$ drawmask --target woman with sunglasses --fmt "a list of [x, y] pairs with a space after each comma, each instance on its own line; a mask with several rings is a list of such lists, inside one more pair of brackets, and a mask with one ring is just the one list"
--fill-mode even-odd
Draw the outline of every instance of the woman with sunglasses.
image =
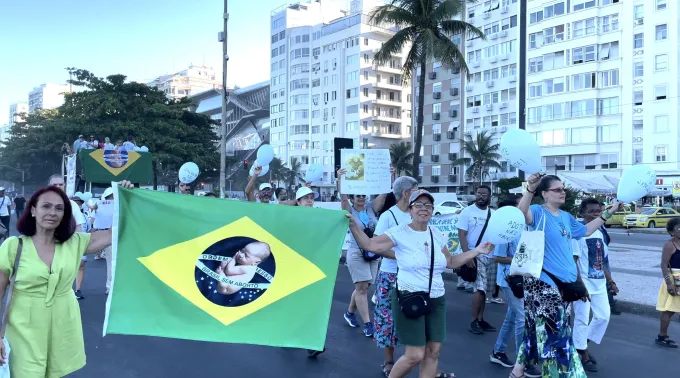
[[[571, 303], [564, 300], [555, 280], [565, 284], [573, 284], [581, 280], [573, 257], [572, 240], [592, 235], [611, 217], [611, 213], [606, 212], [600, 217], [586, 224], [579, 223], [571, 214], [559, 209], [564, 205], [566, 198], [565, 188], [559, 177], [552, 175], [542, 176], [534, 173], [528, 179], [528, 187], [522, 198], [518, 207], [524, 213], [526, 224], [533, 230], [545, 231], [543, 270], [540, 279], [524, 278], [525, 313], [525, 334], [511, 378], [525, 378], [525, 365], [535, 364], [542, 372], [542, 377], [579, 378], [586, 377], [581, 361], [572, 342], [572, 331], [570, 326]], [[543, 205], [531, 205], [533, 197], [538, 194], [543, 198]], [[620, 203], [616, 201], [610, 210], [613, 214], [618, 210]], [[581, 300], [588, 300], [587, 291]]]
[[[359, 326], [355, 313], [358, 309], [363, 323], [363, 332], [366, 337], [372, 337], [374, 332], [370, 316], [368, 300], [368, 290], [371, 284], [376, 279], [380, 256], [367, 257], [357, 243], [354, 237], [350, 235], [350, 245], [346, 254], [346, 262], [355, 288], [352, 294], [348, 308], [343, 317], [349, 325], [354, 328]], [[337, 171], [338, 190], [341, 199], [342, 209], [351, 214], [356, 221], [360, 224], [362, 229], [367, 235], [372, 236], [378, 221], [378, 213], [381, 209], [385, 200], [385, 194], [381, 194], [372, 201], [365, 195], [351, 195], [343, 194], [341, 186], [341, 176], [345, 174], [345, 168]]]
[[656, 309], [661, 312], [660, 327], [660, 332], [655, 341], [656, 344], [662, 346], [670, 348], [677, 348], [678, 344], [668, 337], [668, 329], [673, 315], [680, 312], [680, 218], [672, 218], [667, 224], [666, 228], [671, 238], [664, 246], [662, 250], [661, 263], [661, 269], [664, 279], [659, 292]]

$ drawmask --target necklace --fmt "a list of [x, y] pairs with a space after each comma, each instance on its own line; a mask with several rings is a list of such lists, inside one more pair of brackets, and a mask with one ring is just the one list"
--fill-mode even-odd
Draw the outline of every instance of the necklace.
[[560, 213], [559, 214], [559, 209], [555, 212], [554, 212], [546, 206], [543, 204], [544, 205], [540, 205], [551, 214], [554, 215], [559, 215]]

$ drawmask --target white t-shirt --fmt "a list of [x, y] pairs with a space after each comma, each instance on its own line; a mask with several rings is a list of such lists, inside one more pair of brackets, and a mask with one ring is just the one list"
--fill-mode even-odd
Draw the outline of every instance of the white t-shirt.
[[[462, 210], [459, 216], [458, 225], [459, 229], [467, 231], [467, 238], [468, 248], [473, 250], [477, 245], [477, 241], [479, 238], [486, 222], [489, 212], [489, 208], [483, 210], [473, 204], [474, 205], [469, 206]], [[482, 244], [486, 241], [488, 241], [488, 236], [486, 233], [479, 243]], [[493, 258], [493, 256], [485, 255], [479, 255], [480, 258]], [[492, 215], [495, 210], [491, 210]]]
[[583, 281], [590, 294], [599, 294], [607, 292], [606, 282], [606, 278], [604, 273], [605, 265], [608, 264], [608, 249], [601, 231], [599, 229], [589, 236], [576, 240], [572, 240], [573, 251], [573, 255], [578, 257], [579, 270]]
[[0, 198], [0, 216], [9, 216], [10, 212], [9, 208], [12, 204], [12, 200], [7, 196], [3, 196], [5, 197]]
[[[408, 212], [404, 212], [395, 205], [388, 210], [384, 212], [380, 217], [376, 226], [374, 234], [377, 236], [383, 234], [388, 230], [394, 227], [404, 225], [411, 223], [411, 217]], [[380, 270], [387, 273], [397, 273], [398, 267], [396, 260], [387, 258], [383, 258], [381, 263]]]
[[431, 234], [434, 241], [434, 264], [432, 284], [430, 295], [433, 299], [444, 296], [445, 291], [442, 273], [447, 266], [446, 258], [442, 252], [445, 242], [441, 233], [437, 230], [428, 227], [428, 231], [416, 231], [406, 224], [389, 229], [385, 233], [395, 244], [394, 249], [399, 270], [397, 277], [397, 284], [400, 291], [416, 292], [421, 291], [428, 292], [431, 246]]
[[81, 211], [80, 207], [72, 200], [70, 200], [71, 205], [72, 209], [72, 215], [75, 221], [76, 225], [76, 226], [85, 224], [85, 219], [83, 214]]

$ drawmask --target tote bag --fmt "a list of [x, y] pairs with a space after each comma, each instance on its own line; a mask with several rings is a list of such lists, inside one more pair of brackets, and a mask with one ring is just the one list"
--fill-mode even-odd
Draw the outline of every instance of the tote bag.
[[511, 264], [509, 275], [516, 275], [526, 277], [532, 277], [538, 279], [541, 274], [544, 258], [545, 236], [545, 217], [542, 212], [538, 224], [537, 229], [533, 231], [526, 230], [522, 232], [516, 251]]

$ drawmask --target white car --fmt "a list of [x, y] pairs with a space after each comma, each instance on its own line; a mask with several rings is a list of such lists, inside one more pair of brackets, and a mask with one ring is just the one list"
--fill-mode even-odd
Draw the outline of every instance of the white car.
[[466, 203], [459, 201], [454, 201], [448, 200], [446, 201], [442, 201], [437, 205], [435, 205], [434, 210], [434, 215], [449, 214], [456, 214], [463, 210], [467, 205]]

